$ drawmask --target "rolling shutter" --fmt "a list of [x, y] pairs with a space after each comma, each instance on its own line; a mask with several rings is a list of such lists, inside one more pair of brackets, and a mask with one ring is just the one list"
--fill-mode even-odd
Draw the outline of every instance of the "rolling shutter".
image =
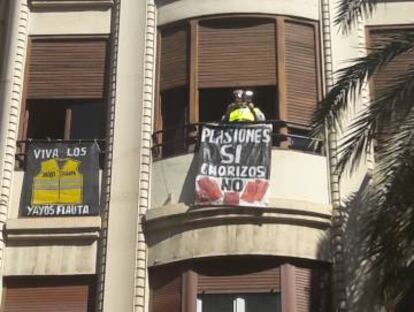
[[[375, 92], [380, 90], [389, 86], [398, 75], [406, 71], [414, 61], [414, 49], [396, 58], [392, 61], [380, 69], [377, 74], [375, 74], [373, 79]], [[389, 42], [390, 38], [388, 38], [392, 35], [403, 31], [404, 30], [371, 30], [369, 34], [370, 46], [373, 47], [385, 45]], [[411, 32], [414, 28], [410, 30]]]
[[276, 85], [276, 41], [275, 22], [270, 20], [263, 20], [235, 18], [221, 20], [201, 21], [199, 27], [199, 40], [198, 44], [199, 56], [199, 88], [266, 86], [269, 85]]
[[204, 275], [202, 274], [198, 275], [198, 292], [214, 293], [215, 292], [228, 292], [230, 291], [235, 293], [252, 292], [280, 292], [280, 272], [279, 268], [273, 268], [262, 271], [250, 273], [224, 276], [226, 275], [217, 276], [211, 275]]
[[[400, 74], [407, 70], [414, 62], [414, 50], [413, 50], [398, 57], [383, 67], [374, 75], [373, 79], [373, 83], [374, 91], [377, 92], [385, 88], [391, 84], [395, 79]], [[371, 47], [386, 45], [390, 40], [389, 36], [396, 33], [402, 32], [402, 30], [371, 30], [369, 37]], [[414, 31], [414, 28], [410, 30], [410, 31]]]
[[175, 270], [168, 267], [166, 268], [154, 269], [150, 274], [150, 287], [151, 295], [150, 312], [181, 312], [182, 306], [181, 302], [182, 300], [182, 275], [180, 270]]
[[[373, 77], [371, 85], [374, 96], [381, 93], [381, 91], [392, 85], [401, 73], [405, 72], [414, 62], [414, 50], [412, 50], [397, 57], [380, 69]], [[394, 34], [403, 32], [405, 30], [391, 30], [371, 30], [369, 33], [370, 46], [374, 48], [379, 46], [386, 45], [390, 41], [390, 37]], [[388, 140], [390, 135], [395, 129], [387, 128], [379, 122], [378, 129], [379, 133], [377, 137], [378, 148], [381, 144], [381, 143]], [[407, 101], [414, 101], [413, 97]], [[409, 30], [414, 31], [414, 28]]]
[[30, 278], [26, 279], [19, 278], [6, 281], [4, 305], [3, 312], [53, 312], [57, 311], [62, 312], [84, 312], [93, 311], [92, 302], [87, 302], [90, 297], [92, 288], [90, 283], [84, 282], [78, 282], [66, 278], [58, 279], [36, 279]]
[[310, 312], [311, 296], [311, 287], [312, 289], [311, 280], [311, 269], [305, 268], [296, 268], [295, 271], [296, 296], [297, 302], [297, 312]]
[[107, 43], [105, 39], [32, 39], [30, 52], [29, 71], [28, 75], [29, 79], [28, 96], [29, 99], [56, 99], [79, 98], [85, 99], [90, 98], [100, 99], [104, 97], [106, 53], [106, 47]]
[[169, 28], [165, 30], [161, 31], [161, 53], [160, 76], [160, 87], [161, 91], [177, 87], [183, 86], [188, 84], [189, 68], [189, 30], [187, 26], [181, 26], [179, 27]]
[[286, 64], [285, 62], [287, 94], [286, 98], [287, 102], [287, 113], [288, 121], [305, 125], [310, 125], [313, 112], [316, 110], [318, 101], [317, 52], [315, 27], [310, 24], [296, 22], [286, 21], [285, 26]]
[[322, 267], [306, 268], [302, 268], [296, 267], [295, 272], [296, 298], [297, 312], [304, 312], [317, 311], [326, 312], [331, 311], [330, 284], [330, 269]]

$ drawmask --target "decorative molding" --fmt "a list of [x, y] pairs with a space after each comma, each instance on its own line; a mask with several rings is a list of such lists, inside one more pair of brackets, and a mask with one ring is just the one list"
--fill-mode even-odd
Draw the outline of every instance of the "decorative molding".
[[11, 219], [7, 221], [6, 228], [6, 232], [7, 242], [19, 241], [56, 240], [80, 239], [95, 240], [99, 239], [99, 233], [101, 226], [101, 217], [71, 217], [69, 218], [33, 218]]
[[331, 224], [331, 215], [329, 214], [310, 212], [303, 210], [271, 207], [266, 208], [248, 207], [222, 207], [190, 208], [184, 205], [168, 205], [161, 208], [153, 209], [148, 210], [145, 220], [145, 232], [169, 230], [173, 228], [188, 228], [202, 226], [214, 226], [218, 224], [261, 224], [259, 223], [289, 224], [326, 230]]
[[109, 43], [110, 55], [110, 60], [108, 68], [108, 99], [107, 103], [108, 107], [107, 120], [105, 160], [105, 167], [102, 179], [101, 205], [102, 227], [98, 246], [97, 265], [97, 292], [96, 298], [97, 312], [102, 312], [104, 303], [105, 278], [107, 259], [108, 232], [109, 214], [112, 175], [113, 157], [114, 134], [115, 118], [115, 108], [117, 92], [117, 69], [118, 61], [119, 39], [120, 17], [120, 0], [115, 0], [114, 5], [111, 11], [111, 31]]
[[143, 220], [146, 213], [150, 206], [151, 197], [152, 145], [153, 117], [154, 105], [155, 78], [156, 56], [156, 40], [157, 36], [156, 7], [154, 0], [146, 0], [146, 12], [145, 43], [144, 64], [144, 89], [142, 109], [141, 132], [140, 170], [138, 219], [136, 253], [135, 287], [134, 306], [134, 311], [139, 312], [143, 312], [147, 311], [148, 298], [147, 289], [148, 280], [147, 269], [147, 246], [143, 230]]
[[[345, 217], [341, 206], [340, 179], [336, 169], [338, 162], [338, 135], [335, 130], [326, 131], [328, 144], [327, 148], [329, 165], [330, 179], [330, 190], [333, 213], [331, 228], [331, 234], [332, 256], [331, 260], [333, 264], [333, 281], [334, 287], [333, 291], [334, 303], [334, 310], [340, 312], [344, 312], [348, 311], [348, 306], [345, 282], [345, 259], [343, 251], [344, 249], [344, 239], [343, 226]], [[323, 47], [324, 60], [325, 92], [329, 92], [335, 82], [333, 67], [332, 44], [332, 22], [330, 4], [330, 0], [322, 0], [321, 3]]]
[[28, 42], [29, 20], [30, 15], [26, 0], [15, 0], [12, 5], [11, 16], [13, 20], [7, 35], [9, 36], [8, 45], [10, 50], [6, 56], [7, 61], [5, 66], [4, 89], [2, 84], [2, 95], [1, 99], [3, 107], [2, 128], [0, 141], [3, 147], [0, 157], [1, 164], [0, 165], [0, 255], [0, 271], [4, 269], [5, 232], [4, 232], [10, 204], [14, 175], [16, 144], [18, 133], [21, 103], [23, 95], [23, 90], [26, 54]]
[[84, 7], [91, 8], [111, 8], [114, 4], [114, 0], [29, 0], [29, 4], [31, 8], [80, 8]]

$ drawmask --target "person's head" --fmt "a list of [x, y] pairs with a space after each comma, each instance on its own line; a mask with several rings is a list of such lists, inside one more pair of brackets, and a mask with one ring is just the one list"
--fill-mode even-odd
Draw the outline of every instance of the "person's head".
[[235, 103], [239, 103], [243, 102], [244, 91], [241, 89], [237, 89], [233, 91], [234, 101]]
[[249, 104], [253, 102], [252, 101], [254, 93], [252, 90], [246, 90], [244, 93], [244, 95], [243, 100], [247, 103]]

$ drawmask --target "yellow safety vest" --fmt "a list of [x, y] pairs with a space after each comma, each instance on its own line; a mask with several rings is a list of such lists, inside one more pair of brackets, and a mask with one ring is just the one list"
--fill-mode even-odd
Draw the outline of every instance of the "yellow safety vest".
[[79, 171], [80, 162], [72, 159], [68, 159], [65, 163], [60, 171], [60, 195], [59, 202], [62, 204], [81, 204], [83, 200], [83, 175]]
[[239, 107], [231, 112], [229, 116], [229, 121], [232, 122], [252, 121], [255, 121], [255, 116], [249, 107]]
[[51, 159], [46, 161], [41, 162], [41, 169], [39, 173], [33, 178], [32, 193], [32, 199], [31, 201], [32, 205], [38, 205], [54, 203], [59, 203], [59, 184], [60, 170], [59, 165], [57, 159]]
[[72, 159], [67, 159], [62, 168], [59, 167], [58, 159], [50, 159], [41, 163], [41, 171], [33, 178], [32, 193], [32, 205], [53, 204], [80, 204], [83, 200], [83, 175], [78, 172], [79, 168], [80, 162]]

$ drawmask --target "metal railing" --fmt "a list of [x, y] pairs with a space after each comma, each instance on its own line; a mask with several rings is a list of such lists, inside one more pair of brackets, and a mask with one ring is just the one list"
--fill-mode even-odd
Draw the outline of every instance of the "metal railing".
[[56, 139], [29, 139], [25, 140], [17, 140], [17, 148], [16, 152], [15, 157], [16, 162], [15, 169], [20, 170], [25, 169], [27, 148], [28, 144], [37, 143], [53, 144], [58, 143], [92, 143], [96, 142], [99, 147], [99, 168], [103, 168], [104, 164], [105, 154], [105, 145], [106, 141], [102, 139], [74, 139], [70, 140]]
[[[153, 151], [153, 159], [157, 160], [173, 156], [195, 152], [198, 150], [199, 146], [201, 129], [203, 125], [216, 123], [201, 122], [199, 123], [186, 124], [181, 126], [155, 131], [152, 136], [153, 142], [152, 153]], [[272, 143], [272, 147], [279, 147], [319, 154], [323, 153], [322, 145], [322, 141], [317, 139], [311, 138], [307, 135], [309, 128], [301, 124], [286, 122], [282, 120], [265, 120], [267, 121], [253, 122], [248, 124], [273, 124]]]

